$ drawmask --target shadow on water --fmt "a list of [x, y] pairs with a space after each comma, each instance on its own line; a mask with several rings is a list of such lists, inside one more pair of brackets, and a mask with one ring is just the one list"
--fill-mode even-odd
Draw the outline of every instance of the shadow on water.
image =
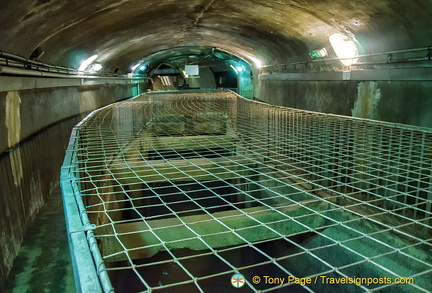
[[[266, 255], [272, 258], [280, 258], [298, 253], [300, 249], [295, 245], [283, 239], [265, 241], [255, 245], [256, 249], [248, 245], [220, 249], [217, 253], [213, 253], [209, 250], [201, 251], [196, 251], [188, 249], [176, 249], [169, 252], [162, 251], [147, 259], [134, 260], [135, 270], [130, 269], [130, 265], [126, 261], [111, 263], [110, 278], [116, 291], [120, 293], [144, 291], [148, 289], [144, 282], [156, 292], [200, 292], [196, 285], [191, 282], [191, 276], [201, 279], [196, 282], [204, 292], [250, 292], [272, 288], [272, 292], [308, 292], [299, 285], [294, 285], [277, 289], [278, 284], [265, 284], [263, 276], [277, 277], [287, 279], [287, 273], [269, 259]], [[236, 268], [243, 268], [238, 271], [245, 276], [254, 289], [247, 285], [240, 288], [234, 288], [231, 284], [231, 277], [234, 273], [233, 269], [226, 263], [229, 263]], [[294, 274], [299, 274], [301, 259], [295, 258], [277, 262], [286, 270]], [[288, 238], [293, 242], [300, 243], [308, 240], [314, 237], [315, 233], [309, 232]], [[261, 276], [262, 280], [260, 284], [256, 285], [251, 282], [253, 276]], [[169, 287], [162, 287], [181, 282], [188, 283]]]

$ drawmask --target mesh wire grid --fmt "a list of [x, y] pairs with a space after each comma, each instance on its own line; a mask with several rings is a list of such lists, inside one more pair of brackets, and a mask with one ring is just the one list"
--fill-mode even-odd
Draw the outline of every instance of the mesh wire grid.
[[[329, 291], [428, 292], [432, 290], [431, 222], [432, 178], [432, 132], [426, 129], [272, 106], [242, 98], [231, 92], [182, 91], [147, 93], [128, 101], [117, 103], [94, 112], [78, 126], [69, 149], [73, 160], [68, 165], [69, 179], [80, 188], [78, 195], [83, 204], [79, 208], [88, 223], [96, 226], [87, 237], [93, 246], [97, 245], [103, 264], [98, 271], [104, 282], [111, 283], [116, 292], [222, 292], [227, 290], [273, 292], [324, 292]], [[240, 289], [231, 288], [231, 276], [237, 272], [244, 276]]]

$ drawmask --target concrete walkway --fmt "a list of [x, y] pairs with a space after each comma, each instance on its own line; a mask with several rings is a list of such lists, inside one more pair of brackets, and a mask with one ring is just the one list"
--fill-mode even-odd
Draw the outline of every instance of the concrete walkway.
[[71, 264], [62, 203], [60, 187], [58, 187], [54, 193], [48, 200], [37, 216], [33, 224], [29, 230], [15, 262], [6, 284], [5, 293], [51, 293], [75, 292], [74, 287], [73, 274]]

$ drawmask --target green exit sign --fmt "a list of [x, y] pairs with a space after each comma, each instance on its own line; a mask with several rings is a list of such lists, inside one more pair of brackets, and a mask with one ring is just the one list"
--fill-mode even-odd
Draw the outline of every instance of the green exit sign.
[[317, 49], [309, 53], [310, 57], [313, 58], [319, 58], [327, 56], [328, 54], [327, 55], [327, 50], [324, 48], [320, 48], [322, 49]]
[[315, 51], [311, 52], [308, 54], [312, 57], [310, 58], [316, 58], [321, 57], [319, 53]]

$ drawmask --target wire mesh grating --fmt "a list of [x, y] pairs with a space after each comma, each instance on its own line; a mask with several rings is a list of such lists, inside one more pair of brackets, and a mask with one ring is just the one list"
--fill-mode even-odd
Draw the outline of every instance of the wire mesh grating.
[[[241, 291], [289, 291], [322, 292], [327, 290], [425, 292], [431, 291], [432, 267], [431, 245], [432, 155], [432, 131], [425, 129], [272, 106], [244, 99], [230, 92], [205, 92], [184, 91], [149, 93], [96, 111], [77, 126], [69, 146], [70, 157], [62, 171], [77, 191], [73, 194], [79, 207], [83, 226], [95, 224], [86, 237], [94, 241], [90, 247], [99, 265], [98, 273], [103, 281], [105, 291], [130, 292], [151, 291], [200, 292], [227, 291], [233, 273], [241, 273], [245, 278]], [[399, 278], [408, 284], [394, 284]]]

